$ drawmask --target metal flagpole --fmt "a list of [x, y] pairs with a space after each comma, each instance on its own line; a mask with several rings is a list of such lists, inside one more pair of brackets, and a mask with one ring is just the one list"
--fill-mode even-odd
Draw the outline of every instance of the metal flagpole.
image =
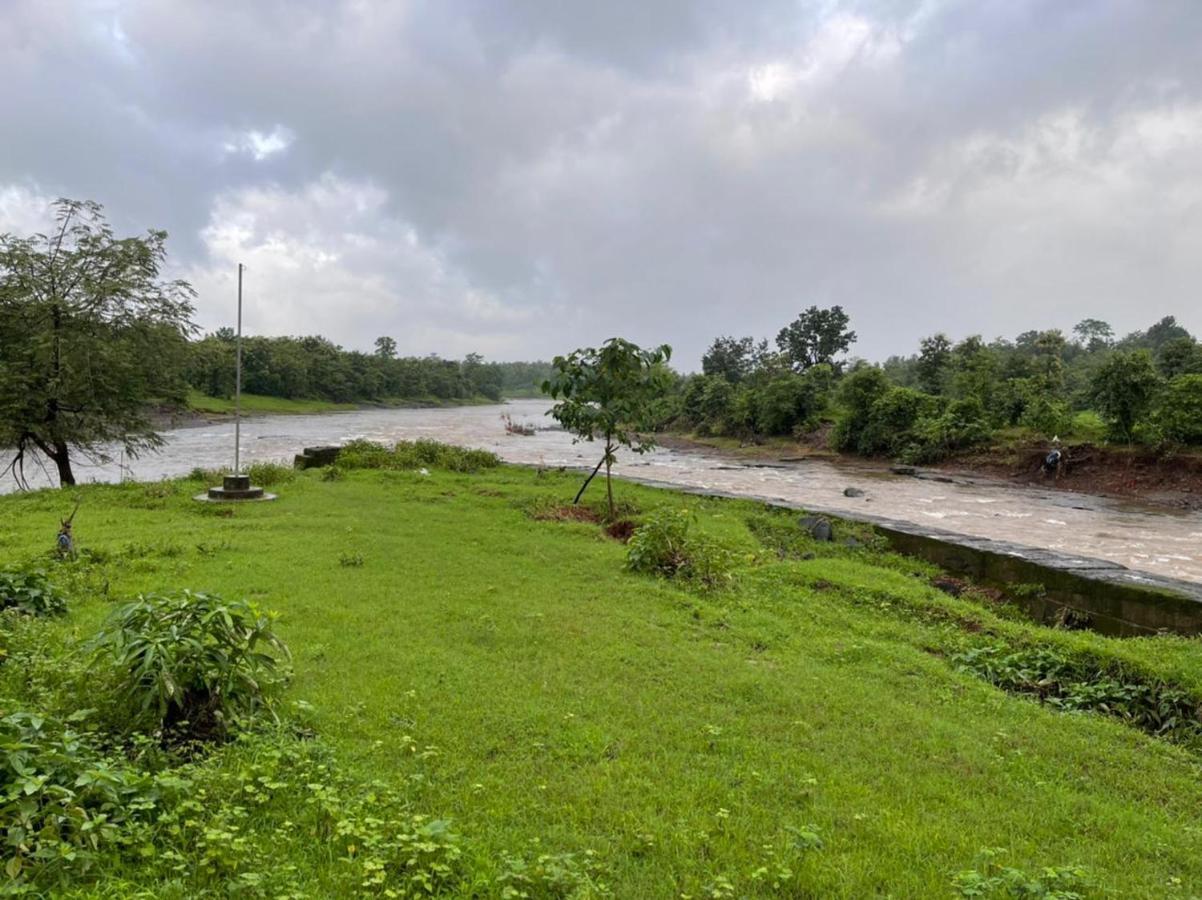
[[234, 475], [241, 475], [240, 464], [240, 401], [242, 378], [242, 300], [243, 264], [238, 263], [238, 299], [237, 322], [236, 361], [235, 427], [235, 460]]

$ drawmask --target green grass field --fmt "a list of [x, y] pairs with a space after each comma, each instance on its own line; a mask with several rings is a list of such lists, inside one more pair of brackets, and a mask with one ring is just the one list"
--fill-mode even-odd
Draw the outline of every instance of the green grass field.
[[[756, 504], [698, 499], [621, 483], [617, 495], [642, 509], [681, 504], [697, 510], [699, 527], [736, 549], [743, 562], [729, 588], [706, 592], [624, 571], [625, 547], [588, 523], [541, 521], [527, 514], [534, 500], [571, 499], [574, 477], [505, 467], [475, 475], [360, 470], [331, 481], [312, 471], [275, 486], [279, 501], [238, 507], [230, 517], [190, 499], [200, 482], [84, 487], [76, 528], [80, 546], [97, 557], [57, 630], [67, 643], [90, 636], [115, 600], [141, 592], [186, 587], [255, 599], [280, 613], [278, 629], [295, 656], [291, 697], [313, 704], [314, 728], [346, 773], [396, 789], [414, 811], [452, 820], [473, 875], [455, 889], [464, 895], [499, 896], [497, 859], [567, 853], [589, 862], [601, 887], [541, 888], [530, 896], [703, 897], [951, 897], [954, 878], [989, 848], [1002, 848], [998, 861], [1037, 876], [1044, 866], [1082, 866], [1088, 874], [1087, 897], [1202, 896], [1202, 756], [1101, 715], [1063, 712], [1005, 693], [950, 664], [953, 648], [989, 636], [1116, 655], [1202, 695], [1202, 658], [1197, 641], [1172, 638], [1119, 641], [1090, 634], [1053, 632], [929, 588], [929, 567], [872, 550], [820, 549], [814, 559], [776, 559], [748, 531], [747, 518], [769, 514]], [[48, 491], [0, 499], [0, 558], [17, 563], [45, 553], [70, 502], [67, 494]], [[338, 863], [262, 832], [259, 854], [298, 866], [308, 896], [324, 896]], [[141, 882], [132, 866], [100, 896], [178, 896]]]

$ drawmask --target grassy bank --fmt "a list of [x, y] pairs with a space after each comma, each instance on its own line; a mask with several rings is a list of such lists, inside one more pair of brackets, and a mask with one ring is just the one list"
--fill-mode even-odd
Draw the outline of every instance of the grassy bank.
[[[623, 484], [618, 491], [640, 520], [657, 507], [688, 507], [699, 529], [733, 552], [734, 578], [714, 591], [624, 571], [626, 548], [588, 521], [560, 521], [556, 506], [574, 493], [575, 477], [502, 467], [474, 474], [352, 470], [333, 480], [313, 471], [274, 486], [280, 501], [231, 509], [192, 502], [202, 482], [86, 487], [76, 523], [82, 561], [48, 567], [71, 591], [71, 612], [50, 625], [50, 641], [70, 647], [92, 635], [115, 601], [141, 592], [185, 587], [254, 598], [280, 613], [276, 631], [291, 645], [295, 675], [289, 696], [312, 705], [311, 727], [347, 779], [393, 792], [407, 812], [450, 820], [464, 847], [449, 894], [557, 897], [942, 897], [985, 884], [978, 896], [1019, 896], [988, 885], [1000, 865], [1081, 889], [1086, 896], [1197, 896], [1202, 890], [1199, 753], [1102, 715], [1070, 712], [1004, 692], [956, 663], [968, 649], [1001, 644], [1116, 660], [1202, 697], [1202, 659], [1196, 642], [1172, 638], [1119, 641], [1034, 627], [1000, 609], [950, 597], [929, 586], [931, 569], [871, 548], [794, 543], [791, 518], [749, 503], [706, 500]], [[288, 872], [301, 896], [345, 896], [344, 862], [322, 850], [321, 835], [292, 833], [250, 806], [245, 831], [257, 871]], [[71, 502], [60, 492], [0, 498], [0, 557], [13, 564], [43, 556]], [[190, 896], [186, 881], [148, 882], [133, 862], [111, 867], [92, 896]], [[34, 690], [8, 660], [0, 663], [0, 696]], [[237, 882], [241, 856], [206, 875], [215, 896]]]
[[[292, 399], [243, 393], [241, 400], [243, 412], [247, 414], [307, 414], [346, 411], [368, 408], [423, 408], [490, 404], [497, 402], [482, 397], [452, 400], [431, 397], [391, 398], [372, 403], [338, 403], [330, 401], [310, 399]], [[211, 415], [232, 415], [234, 411], [234, 402], [232, 398], [211, 397], [196, 391], [190, 391], [187, 400], [188, 409], [192, 412]]]

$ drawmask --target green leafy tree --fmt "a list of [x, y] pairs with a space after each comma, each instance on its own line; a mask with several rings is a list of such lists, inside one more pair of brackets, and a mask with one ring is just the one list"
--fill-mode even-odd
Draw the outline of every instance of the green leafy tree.
[[1073, 327], [1073, 333], [1082, 347], [1092, 353], [1107, 349], [1113, 344], [1114, 334], [1112, 327], [1104, 321], [1094, 318], [1086, 318]]
[[840, 366], [835, 357], [846, 352], [856, 340], [856, 333], [848, 328], [850, 319], [841, 306], [836, 305], [826, 309], [813, 306], [801, 313], [795, 321], [781, 330], [776, 339], [781, 352], [798, 372], [819, 364], [829, 364], [838, 370]]
[[188, 283], [160, 278], [166, 255], [166, 232], [153, 230], [140, 237], [116, 238], [97, 203], [60, 199], [55, 205], [55, 227], [48, 233], [25, 238], [0, 234], [0, 447], [11, 448], [10, 470], [23, 482], [25, 461], [40, 454], [55, 464], [61, 485], [74, 485], [73, 454], [103, 460], [105, 444], [117, 444], [131, 455], [162, 444], [147, 412], [152, 399], [182, 400], [185, 394], [184, 357], [194, 294]]
[[1122, 438], [1129, 443], [1133, 440], [1135, 428], [1151, 407], [1162, 381], [1147, 350], [1115, 352], [1095, 373], [1090, 385], [1092, 401], [1114, 435]]
[[1167, 386], [1159, 399], [1156, 420], [1161, 433], [1167, 440], [1177, 443], [1200, 445], [1202, 441], [1202, 374], [1185, 374], [1174, 378]]
[[1202, 347], [1191, 337], [1176, 337], [1165, 342], [1157, 354], [1157, 365], [1164, 377], [1171, 379], [1184, 374], [1202, 374]]
[[485, 362], [483, 356], [477, 353], [469, 353], [461, 365], [462, 372], [470, 385], [473, 392], [481, 395], [491, 400], [497, 401], [501, 400], [504, 376], [499, 364]]
[[387, 336], [380, 336], [375, 339], [374, 346], [374, 352], [377, 357], [390, 360], [395, 358], [397, 354], [397, 345], [394, 338]]
[[943, 394], [946, 384], [948, 371], [952, 358], [952, 344], [946, 335], [938, 333], [921, 340], [919, 353], [916, 363], [916, 371], [919, 387], [930, 394]]
[[1157, 352], [1170, 341], [1182, 338], [1191, 338], [1190, 331], [1178, 324], [1174, 316], [1166, 316], [1147, 329], [1144, 335], [1144, 343], [1147, 348]]
[[842, 381], [837, 392], [837, 398], [840, 409], [831, 438], [834, 449], [853, 451], [858, 449], [862, 435], [869, 426], [873, 405], [893, 387], [882, 370], [871, 365], [862, 365], [851, 371]]
[[666, 365], [672, 350], [667, 344], [648, 350], [622, 338], [611, 338], [599, 348], [585, 348], [553, 359], [554, 376], [543, 383], [542, 391], [557, 401], [549, 413], [579, 441], [604, 440], [604, 450], [601, 460], [585, 480], [573, 501], [577, 503], [601, 467], [605, 467], [608, 505], [611, 519], [614, 513], [611, 471], [617, 449], [622, 445], [639, 454], [654, 448], [654, 440], [639, 431], [649, 427], [654, 404], [671, 379]]
[[705, 375], [722, 377], [733, 384], [737, 384], [753, 372], [759, 365], [768, 352], [766, 340], [758, 343], [751, 337], [736, 338], [732, 337], [717, 337], [702, 358], [702, 370]]
[[1037, 374], [1041, 376], [1050, 391], [1060, 391], [1064, 385], [1064, 364], [1063, 357], [1067, 342], [1061, 331], [1054, 329], [1040, 332], [1034, 341], [1035, 357], [1034, 362]]
[[951, 388], [953, 396], [958, 399], [975, 398], [987, 411], [993, 408], [995, 395], [1000, 379], [1000, 362], [998, 349], [984, 343], [981, 337], [973, 335], [963, 340], [953, 348], [951, 362]]

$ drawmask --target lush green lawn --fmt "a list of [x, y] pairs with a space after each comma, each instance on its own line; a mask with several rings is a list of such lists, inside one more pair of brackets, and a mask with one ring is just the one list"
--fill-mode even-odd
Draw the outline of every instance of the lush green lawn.
[[[1046, 633], [946, 597], [915, 576], [925, 569], [883, 555], [845, 551], [808, 560], [767, 560], [744, 522], [760, 508], [621, 485], [618, 494], [644, 507], [683, 503], [699, 510], [701, 527], [760, 560], [725, 590], [705, 594], [623, 571], [624, 547], [588, 524], [539, 521], [525, 511], [535, 496], [571, 497], [571, 477], [505, 468], [474, 475], [363, 471], [330, 482], [311, 472], [278, 487], [278, 502], [243, 506], [227, 519], [189, 499], [198, 482], [85, 488], [76, 527], [81, 546], [111, 553], [103, 578], [109, 595], [78, 598], [64, 630], [89, 635], [115, 599], [143, 591], [184, 587], [254, 597], [280, 613], [279, 630], [296, 657], [292, 695], [315, 705], [317, 729], [356, 778], [382, 780], [404, 792], [416, 810], [451, 818], [479, 861], [518, 854], [594, 851], [604, 880], [618, 897], [763, 896], [784, 864], [778, 895], [810, 897], [951, 897], [951, 880], [985, 848], [1005, 848], [1004, 863], [1036, 873], [1042, 866], [1082, 865], [1107, 896], [1153, 897], [1202, 895], [1202, 773], [1197, 755], [1097, 715], [1059, 713], [953, 670], [946, 648], [981, 629], [1037, 641]], [[49, 548], [69, 498], [50, 491], [0, 500], [0, 557], [17, 562]], [[1058, 638], [1144, 660], [1195, 690], [1202, 689], [1202, 662], [1196, 642], [1174, 639], [1119, 642], [1088, 635]], [[795, 830], [817, 832], [823, 846], [800, 850]]]

